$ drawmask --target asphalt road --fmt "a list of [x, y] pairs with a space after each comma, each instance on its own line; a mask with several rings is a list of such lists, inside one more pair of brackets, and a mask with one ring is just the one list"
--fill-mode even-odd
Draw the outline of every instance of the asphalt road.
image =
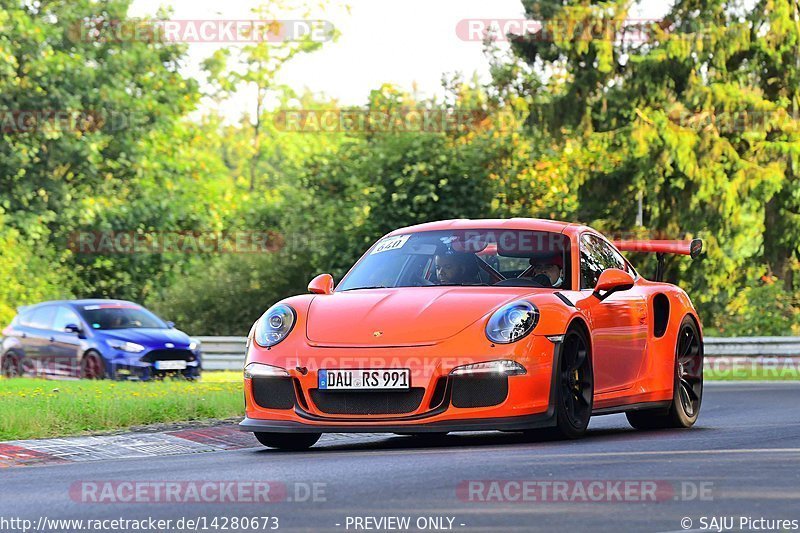
[[[227, 524], [229, 532], [246, 530], [218, 517], [277, 516], [280, 530], [365, 531], [355, 527], [355, 517], [411, 517], [409, 530], [418, 532], [417, 519], [444, 516], [443, 527], [458, 531], [679, 531], [688, 527], [699, 530], [713, 526], [712, 517], [734, 519], [734, 531], [771, 523], [741, 523], [740, 519], [800, 519], [800, 383], [715, 385], [707, 387], [698, 426], [690, 430], [639, 432], [630, 428], [621, 414], [594, 418], [586, 439], [568, 442], [544, 441], [525, 442], [516, 434], [486, 433], [449, 436], [435, 444], [404, 437], [387, 435], [329, 435], [307, 453], [288, 453], [259, 448], [138, 460], [101, 461], [81, 464], [15, 468], [0, 471], [0, 531], [13, 530], [1, 520], [16, 517], [37, 521], [41, 518], [143, 519], [148, 517], [170, 519], [206, 517], [206, 532]], [[83, 482], [106, 482], [112, 480], [156, 483], [162, 481], [242, 481], [273, 481], [273, 500], [280, 491], [275, 487], [286, 486], [288, 501], [264, 503], [82, 503], [69, 488]], [[613, 482], [636, 480], [631, 493], [618, 497]], [[528, 481], [525, 497], [508, 480]], [[605, 489], [588, 494], [590, 481], [602, 481]], [[306, 489], [316, 487], [316, 501], [308, 501]], [[567, 487], [556, 497], [544, 488]], [[371, 522], [361, 522], [380, 530], [393, 530]], [[465, 483], [485, 479], [483, 486]], [[792, 531], [794, 524], [776, 524]], [[506, 500], [485, 502], [480, 497]], [[590, 497], [602, 496], [603, 501], [591, 501]], [[474, 491], [459, 492], [466, 485]]]

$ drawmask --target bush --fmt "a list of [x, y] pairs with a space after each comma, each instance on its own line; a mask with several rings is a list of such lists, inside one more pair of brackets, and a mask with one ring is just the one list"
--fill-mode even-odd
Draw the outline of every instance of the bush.
[[793, 302], [795, 296], [785, 291], [776, 277], [764, 276], [755, 282], [748, 285], [738, 292], [727, 304], [724, 316], [717, 319], [717, 328], [707, 330], [706, 334], [717, 334], [723, 336], [783, 336], [800, 334], [800, 312]]
[[0, 210], [0, 281], [0, 329], [9, 323], [16, 313], [16, 309], [20, 306], [36, 303], [45, 300], [71, 297], [64, 281], [67, 277], [57, 265], [58, 261], [53, 252], [41, 253], [31, 244], [24, 242], [19, 232], [4, 225], [3, 214]]

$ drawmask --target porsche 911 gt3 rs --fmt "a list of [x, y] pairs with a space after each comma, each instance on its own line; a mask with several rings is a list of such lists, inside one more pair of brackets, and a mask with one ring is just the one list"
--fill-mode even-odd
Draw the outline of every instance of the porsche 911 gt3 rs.
[[[312, 446], [324, 432], [384, 432], [404, 434], [440, 434], [456, 431], [497, 430], [512, 431], [545, 430], [569, 439], [583, 436], [592, 415], [624, 413], [635, 428], [690, 427], [697, 421], [703, 394], [703, 347], [701, 323], [690, 299], [678, 286], [661, 282], [664, 254], [700, 255], [702, 241], [610, 241], [588, 226], [537, 219], [459, 220], [428, 223], [397, 230], [376, 241], [334, 289], [333, 277], [324, 273], [311, 281], [308, 294], [288, 298], [271, 306], [250, 330], [244, 373], [246, 416], [239, 428], [254, 433], [262, 445], [298, 450]], [[657, 281], [647, 281], [620, 252], [655, 252], [658, 257]]]

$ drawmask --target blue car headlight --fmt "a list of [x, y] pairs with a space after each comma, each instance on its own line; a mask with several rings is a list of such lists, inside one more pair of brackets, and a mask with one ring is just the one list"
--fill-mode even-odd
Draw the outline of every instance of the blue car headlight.
[[283, 304], [278, 304], [268, 309], [256, 324], [254, 335], [255, 342], [261, 346], [266, 347], [274, 346], [286, 338], [291, 331], [296, 321], [296, 313], [290, 306]]
[[139, 353], [145, 350], [145, 347], [141, 345], [136, 343], [119, 340], [109, 340], [107, 342], [109, 346], [115, 349], [126, 352], [133, 353]]
[[495, 343], [504, 344], [512, 343], [525, 337], [535, 328], [539, 319], [539, 309], [529, 301], [521, 300], [506, 305], [497, 310], [491, 317], [486, 326], [486, 335], [489, 340]]

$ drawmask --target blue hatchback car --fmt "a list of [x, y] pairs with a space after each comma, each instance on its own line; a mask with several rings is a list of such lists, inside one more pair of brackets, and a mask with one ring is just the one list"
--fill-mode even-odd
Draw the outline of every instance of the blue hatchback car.
[[200, 377], [202, 366], [200, 343], [138, 304], [120, 300], [100, 300], [92, 299], [48, 302], [22, 308], [3, 333], [0, 367], [4, 376], [11, 377], [26, 375], [82, 377], [88, 379], [131, 379], [146, 380], [174, 376], [196, 379]]

